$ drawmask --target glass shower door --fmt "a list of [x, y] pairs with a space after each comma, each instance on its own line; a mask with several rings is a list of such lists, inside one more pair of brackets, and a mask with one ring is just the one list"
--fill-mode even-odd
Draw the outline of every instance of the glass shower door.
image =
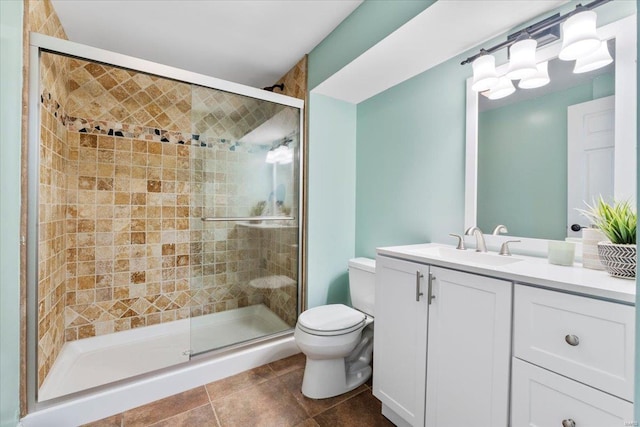
[[201, 145], [192, 151], [191, 280], [191, 354], [197, 354], [264, 337], [293, 328], [297, 319], [298, 298], [299, 172], [300, 109], [207, 88], [193, 86], [192, 111], [193, 136]]

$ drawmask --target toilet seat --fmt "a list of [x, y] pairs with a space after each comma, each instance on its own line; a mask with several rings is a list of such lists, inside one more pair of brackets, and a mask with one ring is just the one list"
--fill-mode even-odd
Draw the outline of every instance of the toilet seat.
[[366, 318], [365, 314], [342, 304], [331, 304], [317, 307], [307, 310], [300, 315], [297, 322], [299, 329], [309, 334], [321, 336], [333, 336], [347, 334], [362, 328], [365, 324]]

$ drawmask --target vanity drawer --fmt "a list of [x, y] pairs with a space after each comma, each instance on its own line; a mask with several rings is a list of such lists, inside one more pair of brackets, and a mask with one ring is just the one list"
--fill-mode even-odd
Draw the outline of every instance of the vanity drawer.
[[630, 401], [633, 401], [634, 355], [634, 308], [635, 307], [516, 284], [514, 292], [514, 356]]
[[633, 404], [577, 382], [514, 358], [512, 376], [512, 409], [511, 414], [513, 427], [548, 426], [602, 427], [607, 426], [621, 426], [628, 425], [633, 419]]

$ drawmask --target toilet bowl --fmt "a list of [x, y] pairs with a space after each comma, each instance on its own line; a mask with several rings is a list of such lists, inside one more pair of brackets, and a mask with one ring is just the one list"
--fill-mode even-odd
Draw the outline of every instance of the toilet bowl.
[[294, 334], [295, 342], [307, 358], [302, 386], [302, 392], [305, 396], [316, 399], [328, 398], [342, 394], [356, 388], [368, 380], [372, 373], [371, 364], [373, 345], [373, 296], [375, 284], [375, 260], [359, 258], [349, 261], [350, 292], [354, 308], [341, 304], [333, 304], [312, 308], [299, 315]]

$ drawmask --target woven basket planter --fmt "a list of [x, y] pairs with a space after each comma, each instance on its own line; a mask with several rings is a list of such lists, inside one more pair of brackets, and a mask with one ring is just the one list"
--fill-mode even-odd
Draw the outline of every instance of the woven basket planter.
[[637, 249], [635, 244], [615, 244], [608, 242], [598, 242], [598, 251], [599, 257], [606, 270], [611, 276], [628, 279], [634, 279], [636, 276], [636, 270], [637, 262], [636, 253]]

